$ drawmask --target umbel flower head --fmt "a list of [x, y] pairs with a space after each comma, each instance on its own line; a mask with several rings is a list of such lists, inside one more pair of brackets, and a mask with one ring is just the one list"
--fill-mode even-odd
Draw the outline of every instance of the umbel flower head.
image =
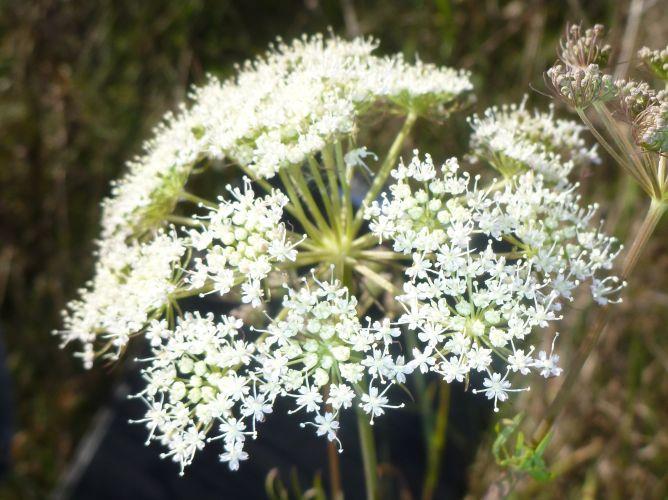
[[554, 109], [551, 107], [548, 113], [528, 110], [526, 106], [527, 96], [521, 103], [488, 108], [482, 116], [474, 115], [468, 120], [473, 130], [470, 145], [473, 160], [480, 159], [484, 160], [506, 177], [512, 177], [527, 168], [541, 174], [544, 178], [557, 183], [565, 181], [573, 168], [601, 162], [595, 148], [587, 145], [582, 135], [586, 128], [569, 120], [558, 120], [554, 118]]
[[[470, 120], [473, 130], [471, 156], [485, 160], [504, 175], [503, 181], [469, 176], [453, 157], [438, 169], [429, 156], [416, 153], [408, 165], [398, 158], [418, 116], [443, 120], [470, 100], [472, 85], [466, 72], [406, 60], [401, 56], [376, 56], [374, 40], [315, 36], [277, 44], [265, 55], [238, 68], [235, 76], [223, 82], [213, 77], [191, 92], [191, 103], [166, 119], [103, 204], [102, 234], [94, 277], [64, 314], [63, 344], [76, 343], [88, 368], [97, 357], [118, 358], [132, 337], [144, 338], [151, 352], [140, 360], [147, 387], [135, 396], [146, 402], [146, 416], [136, 419], [183, 470], [209, 441], [220, 441], [220, 458], [234, 471], [248, 456], [247, 441], [261, 434], [261, 423], [277, 409], [277, 400], [287, 401], [298, 423], [339, 446], [341, 412], [356, 411], [363, 426], [407, 402], [402, 387], [415, 370], [437, 373], [447, 381], [469, 381], [497, 407], [514, 390], [515, 374], [559, 375], [558, 355], [541, 347], [555, 343], [540, 332], [560, 318], [563, 302], [571, 299], [577, 286], [586, 282], [597, 303], [615, 302], [620, 285], [609, 273], [619, 248], [594, 220], [596, 207], [584, 207], [567, 176], [572, 169], [597, 160], [596, 152], [581, 139], [582, 128], [547, 113], [529, 111], [525, 105], [496, 108]], [[358, 144], [359, 131], [369, 113], [403, 120], [392, 143]], [[204, 175], [210, 187], [221, 186], [214, 202], [190, 191], [189, 178]], [[238, 167], [237, 181], [222, 185], [216, 178], [223, 164]], [[361, 185], [371, 169], [375, 172], [361, 203], [354, 202], [352, 183]], [[207, 313], [208, 301], [223, 301], [229, 308], [223, 316]], [[388, 179], [391, 187], [379, 197]]]
[[[595, 208], [579, 209], [571, 188], [554, 191], [544, 187], [541, 177], [530, 172], [512, 180], [501, 190], [482, 189], [465, 174], [459, 174], [459, 162], [453, 157], [438, 170], [428, 154], [422, 161], [417, 152], [408, 166], [402, 164], [391, 173], [396, 182], [381, 203], [375, 202], [367, 211], [371, 231], [381, 239], [392, 239], [394, 250], [411, 256], [412, 264], [406, 269], [403, 293], [396, 297], [406, 311], [396, 322], [417, 333], [425, 347], [413, 351], [414, 362], [424, 371], [430, 369], [442, 375], [447, 382], [464, 380], [472, 370], [485, 373], [486, 394], [496, 402], [505, 400], [512, 384], [507, 379], [510, 372], [528, 373], [534, 367], [547, 376], [558, 374], [561, 369], [544, 370], [545, 352], [533, 359], [534, 345], [524, 346], [533, 330], [559, 318], [560, 300], [571, 298], [572, 290], [583, 280], [591, 281], [592, 296], [603, 305], [619, 288], [614, 277], [599, 278], [596, 271], [610, 268], [616, 254], [614, 241], [593, 229], [587, 229]], [[506, 366], [503, 374], [493, 371], [493, 357], [498, 357]]]
[[647, 47], [644, 47], [638, 51], [638, 56], [649, 69], [661, 80], [668, 81], [668, 45], [666, 48], [653, 50]]
[[186, 314], [178, 320], [175, 328], [172, 332], [165, 321], [154, 320], [145, 331], [151, 341], [153, 356], [142, 361], [150, 363], [143, 371], [147, 386], [138, 396], [148, 403], [146, 417], [137, 421], [145, 424], [149, 431], [148, 441], [157, 440], [169, 450], [163, 456], [170, 457], [183, 468], [193, 460], [196, 451], [205, 447], [207, 432], [219, 433], [208, 440], [223, 439], [225, 452], [221, 454], [221, 461], [228, 462], [230, 469], [235, 470], [247, 456], [243, 449], [246, 436], [255, 436], [255, 424], [264, 420], [264, 415], [271, 412], [268, 396], [258, 384], [251, 366], [254, 361], [255, 346], [241, 339], [239, 330], [243, 324], [240, 319], [224, 316], [216, 321], [211, 313], [203, 318], [198, 312]]
[[[574, 109], [602, 146], [619, 165], [636, 180], [650, 198], [658, 205], [668, 200], [668, 171], [665, 166], [667, 126], [666, 107], [668, 96], [665, 89], [656, 90], [648, 82], [629, 79], [614, 80], [603, 68], [607, 62], [610, 50], [602, 41], [604, 32], [601, 25], [583, 31], [580, 26], [570, 27], [561, 42], [559, 50], [559, 61], [546, 72], [546, 80], [556, 96]], [[666, 51], [642, 48], [637, 55], [657, 77], [665, 81]]]
[[566, 28], [565, 36], [561, 39], [558, 53], [560, 59], [568, 66], [584, 69], [593, 64], [603, 67], [607, 66], [611, 51], [611, 46], [603, 43], [605, 35], [605, 29], [603, 25], [599, 24], [595, 25], [591, 28], [583, 29], [582, 25], [570, 24]]
[[[388, 320], [371, 322], [368, 317], [364, 327], [358, 316], [358, 304], [347, 288], [333, 278], [328, 282], [322, 282], [312, 275], [310, 280], [303, 278], [300, 290], [288, 288], [283, 303], [285, 318], [274, 321], [263, 331], [265, 337], [258, 342], [258, 349], [264, 356], [263, 378], [282, 396], [294, 398], [295, 412], [300, 410], [315, 414], [315, 425], [320, 435], [326, 432], [321, 424], [338, 425], [336, 419], [340, 410], [350, 408], [354, 403], [370, 416], [371, 422], [390, 408], [386, 394], [393, 383], [405, 381], [410, 369], [404, 365], [403, 356], [392, 356], [394, 340], [401, 334], [398, 329], [390, 326]], [[328, 428], [327, 433], [330, 440], [336, 437], [336, 431]]]

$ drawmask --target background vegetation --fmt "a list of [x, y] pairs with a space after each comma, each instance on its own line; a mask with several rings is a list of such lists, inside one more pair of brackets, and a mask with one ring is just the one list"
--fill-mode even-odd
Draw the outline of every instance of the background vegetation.
[[[381, 39], [381, 52], [401, 51], [433, 62], [471, 69], [475, 76], [479, 111], [492, 104], [516, 101], [528, 92], [534, 105], [548, 106], [541, 73], [555, 60], [554, 47], [567, 21], [602, 22], [609, 27], [622, 72], [637, 67], [634, 48], [664, 46], [668, 38], [667, 5], [663, 1], [621, 0], [433, 0], [366, 0], [241, 1], [5, 0], [0, 3], [0, 308], [12, 379], [16, 431], [12, 446], [13, 470], [0, 483], [0, 498], [43, 498], [54, 487], [97, 408], [106, 400], [117, 371], [108, 366], [85, 373], [49, 332], [59, 326], [59, 310], [90, 275], [101, 197], [163, 113], [184, 99], [189, 85], [203, 80], [205, 73], [230, 74], [233, 64], [259, 53], [278, 35], [286, 39], [331, 28], [344, 35], [371, 34]], [[652, 244], [631, 283], [613, 326], [585, 370], [578, 396], [561, 420], [549, 457], [559, 475], [547, 486], [525, 481], [517, 486], [519, 496], [563, 497], [664, 498], [668, 493], [668, 376], [668, 239], [659, 236]], [[643, 202], [636, 188], [609, 163], [581, 175], [587, 199], [601, 201], [611, 231], [622, 239], [632, 231]], [[424, 134], [436, 158], [462, 151], [468, 131], [464, 120], [459, 120], [437, 136], [425, 127]], [[568, 356], [588, 321], [585, 301], [571, 306], [560, 343], [564, 366], [568, 366]], [[493, 480], [499, 475], [485, 446], [472, 470], [471, 495], [495, 494]], [[514, 407], [538, 415], [554, 387], [550, 385], [521, 399]]]

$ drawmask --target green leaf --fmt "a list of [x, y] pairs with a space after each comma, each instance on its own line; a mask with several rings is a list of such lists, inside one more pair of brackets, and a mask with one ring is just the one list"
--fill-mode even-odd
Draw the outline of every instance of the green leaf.
[[[526, 443], [524, 434], [518, 430], [523, 418], [523, 414], [518, 414], [511, 420], [505, 419], [495, 426], [497, 436], [492, 447], [492, 452], [498, 465], [504, 468], [528, 474], [538, 481], [544, 482], [550, 480], [553, 476], [547, 466], [543, 457], [551, 437], [551, 432], [534, 448]], [[513, 434], [517, 434], [511, 453], [509, 449], [509, 443]]]

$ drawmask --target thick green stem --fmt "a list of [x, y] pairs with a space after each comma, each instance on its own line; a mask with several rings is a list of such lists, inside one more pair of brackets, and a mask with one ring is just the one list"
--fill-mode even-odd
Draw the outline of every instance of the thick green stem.
[[[581, 343], [575, 356], [571, 362], [567, 373], [554, 399], [548, 407], [542, 420], [538, 425], [532, 435], [532, 441], [535, 446], [541, 442], [550, 431], [555, 421], [571, 397], [581, 370], [596, 344], [608, 325], [610, 318], [607, 307], [601, 307], [597, 312], [593, 325]], [[625, 280], [629, 277], [655, 228], [668, 207], [668, 203], [653, 199], [651, 204], [640, 228], [634, 238], [625, 257], [621, 274], [621, 278]]]
[[367, 500], [378, 500], [377, 475], [377, 463], [375, 441], [372, 427], [369, 421], [369, 417], [359, 408], [357, 408], [357, 418], [360, 446], [363, 460]]
[[356, 235], [362, 223], [365, 207], [375, 199], [381, 191], [387, 179], [395, 165], [404, 143], [410, 132], [417, 118], [417, 114], [411, 111], [407, 116], [401, 129], [389, 149], [387, 155], [373, 181], [361, 205], [358, 209], [353, 222], [352, 235]]

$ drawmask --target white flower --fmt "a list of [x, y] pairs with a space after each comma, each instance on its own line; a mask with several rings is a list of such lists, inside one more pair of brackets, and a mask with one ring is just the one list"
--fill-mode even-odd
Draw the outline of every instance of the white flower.
[[244, 418], [252, 420], [254, 436], [256, 421], [263, 421], [265, 413], [270, 413], [271, 409], [265, 394], [257, 392], [252, 380], [250, 346], [238, 338], [239, 320], [225, 316], [220, 323], [216, 323], [212, 314], [203, 317], [196, 313], [186, 313], [174, 329], [166, 334], [163, 342], [153, 346], [153, 357], [144, 361], [151, 362], [142, 372], [147, 384], [146, 389], [137, 395], [148, 404], [146, 417], [135, 422], [145, 423], [150, 432], [148, 441], [156, 440], [169, 449], [163, 456], [170, 457], [179, 464], [182, 470], [192, 462], [195, 452], [205, 446], [205, 435], [217, 421], [220, 435], [209, 440], [224, 439], [226, 452], [221, 457], [234, 471], [248, 455], [243, 450], [243, 442], [247, 433]]
[[[241, 283], [242, 301], [256, 307], [263, 303], [264, 295], [261, 280], [265, 279], [277, 263], [287, 260], [294, 260], [296, 256], [294, 248], [296, 242], [288, 242], [285, 224], [281, 221], [284, 207], [288, 202], [287, 197], [275, 190], [265, 197], [256, 197], [248, 178], [243, 178], [243, 189], [228, 186], [227, 189], [232, 196], [232, 201], [221, 199], [219, 205], [202, 218], [209, 223], [200, 230], [190, 230], [192, 245], [198, 250], [205, 250], [204, 258], [195, 258], [194, 270], [189, 271], [188, 279], [193, 288], [201, 288], [208, 280], [212, 283], [213, 289], [221, 295], [227, 294], [236, 284]], [[202, 249], [202, 241], [209, 243]]]
[[295, 411], [297, 411], [303, 408], [308, 412], [315, 412], [319, 409], [319, 405], [322, 403], [323, 399], [322, 395], [318, 392], [318, 387], [314, 386], [308, 387], [303, 386], [299, 388], [296, 402], [298, 406]]
[[377, 387], [373, 386], [370, 387], [368, 393], [363, 393], [361, 400], [361, 407], [365, 412], [371, 416], [370, 422], [373, 426], [375, 417], [383, 415], [386, 408], [402, 408], [405, 404], [395, 405], [388, 405], [389, 400], [385, 395], [390, 386], [388, 385], [380, 394]]
[[[371, 231], [380, 239], [390, 240], [396, 252], [410, 255], [413, 264], [405, 270], [406, 283], [397, 299], [404, 307], [405, 313], [397, 320], [422, 342], [422, 347], [413, 349], [410, 366], [439, 373], [447, 382], [464, 381], [470, 371], [489, 371], [495, 357], [506, 363], [507, 369], [526, 375], [533, 369], [547, 370], [530, 356], [534, 349], [532, 333], [559, 319], [560, 298], [570, 298], [573, 288], [590, 279], [595, 286], [594, 295], [600, 303], [618, 290], [612, 277], [598, 278], [610, 269], [617, 254], [616, 243], [591, 224], [596, 207], [580, 208], [574, 188], [563, 181], [557, 189], [546, 186], [541, 176], [529, 171], [493, 191], [482, 190], [464, 173], [460, 174], [458, 162], [452, 158], [437, 170], [428, 154], [422, 160], [416, 153], [408, 165], [401, 163], [391, 174], [397, 180], [381, 202], [373, 202], [366, 212]], [[494, 398], [503, 402], [511, 384], [504, 377], [503, 390]], [[379, 360], [365, 362], [370, 366], [378, 366]]]
[[340, 408], [346, 409], [351, 407], [355, 394], [350, 386], [343, 384], [334, 384], [330, 386], [329, 398], [327, 402], [332, 405], [333, 408], [337, 410]]
[[500, 373], [491, 373], [483, 382], [484, 389], [473, 389], [473, 393], [483, 392], [488, 399], [494, 399], [494, 411], [498, 413], [498, 401], [502, 402], [508, 400], [508, 393], [526, 390], [530, 390], [528, 388], [524, 389], [510, 389], [511, 385], [509, 381], [506, 380], [507, 374], [502, 377]]
[[[405, 366], [403, 360], [392, 355], [390, 348], [397, 331], [389, 322], [376, 322], [365, 327], [361, 324], [356, 311], [357, 301], [338, 281], [322, 282], [313, 277], [309, 280], [304, 279], [302, 288], [297, 290], [288, 287], [283, 301], [284, 319], [271, 323], [266, 330], [257, 330], [265, 336], [258, 348], [264, 369], [263, 378], [275, 385], [277, 394], [294, 398], [297, 405], [290, 413], [302, 410], [316, 414], [314, 422], [305, 422], [318, 426], [326, 412], [325, 401], [337, 412], [351, 407], [355, 402], [360, 406], [371, 400], [380, 402], [375, 406], [372, 418], [381, 414], [384, 408], [390, 408], [385, 394], [394, 380], [405, 380], [405, 374], [412, 372], [412, 366]], [[330, 382], [327, 399], [324, 394], [325, 388]], [[382, 395], [378, 395], [378, 386], [384, 387]]]
[[545, 351], [540, 351], [537, 358], [533, 365], [540, 369], [540, 375], [546, 378], [551, 377], [558, 376], [562, 374], [562, 369], [558, 365], [559, 360], [559, 356], [555, 354], [548, 356]]
[[335, 414], [327, 412], [323, 415], [319, 415], [315, 418], [315, 422], [317, 426], [317, 435], [320, 436], [326, 435], [328, 440], [332, 441], [336, 438], [336, 434], [339, 428], [339, 422], [335, 418]]
[[[539, 333], [559, 318], [563, 300], [571, 300], [578, 285], [587, 284], [596, 303], [614, 303], [622, 284], [609, 273], [619, 248], [594, 221], [596, 206], [583, 207], [567, 176], [573, 166], [598, 160], [581, 138], [582, 128], [544, 113], [530, 113], [521, 105], [488, 110], [482, 118], [472, 117], [472, 153], [501, 171], [506, 179], [483, 188], [481, 177], [462, 172], [455, 157], [438, 167], [428, 155], [392, 166], [416, 116], [447, 117], [473, 90], [467, 73], [394, 56], [374, 56], [375, 40], [314, 36], [285, 44], [279, 41], [267, 54], [238, 68], [234, 77], [222, 82], [214, 78], [190, 92], [190, 104], [166, 119], [103, 204], [103, 221], [95, 276], [66, 311], [61, 339], [81, 344], [79, 355], [89, 367], [96, 356], [117, 358], [133, 337], [144, 335], [152, 350], [141, 370], [147, 386], [136, 396], [146, 403], [147, 442], [158, 441], [183, 471], [208, 442], [220, 440], [223, 449], [219, 459], [235, 471], [247, 457], [246, 437], [257, 437], [257, 424], [273, 413], [276, 400], [283, 397], [316, 433], [338, 443], [341, 412], [355, 407], [368, 415], [370, 423], [396, 405], [394, 384], [404, 384], [413, 370], [436, 373], [448, 382], [476, 380], [476, 372], [487, 374], [481, 391], [496, 405], [514, 391], [508, 374], [538, 371], [545, 377], [559, 375], [558, 356], [541, 350], [534, 359]], [[373, 180], [360, 212], [355, 214], [353, 185], [377, 156], [356, 143], [366, 115], [374, 110], [405, 115], [405, 123]], [[246, 175], [211, 202], [185, 190], [190, 174], [216, 174], [224, 163], [236, 164]], [[595, 68], [588, 68], [589, 81], [577, 81], [578, 75], [553, 75], [573, 99], [604, 98]], [[212, 292], [230, 304], [230, 316], [200, 315], [193, 300]], [[377, 196], [389, 175], [392, 181], [388, 191]], [[370, 234], [358, 234], [365, 216]], [[651, 125], [661, 128], [663, 122], [653, 115]], [[649, 138], [660, 142], [661, 129]]]
[[166, 114], [162, 121], [154, 130], [154, 137], [144, 143], [144, 154], [127, 163], [128, 172], [120, 179], [112, 183], [111, 196], [102, 203], [102, 235], [101, 248], [105, 248], [107, 244], [106, 240], [123, 240], [132, 235], [139, 235], [144, 231], [162, 226], [165, 216], [172, 211], [195, 163], [205, 152], [204, 138], [193, 132], [200, 126], [201, 121], [196, 108], [188, 110], [182, 105], [176, 114], [171, 112]]
[[[564, 185], [563, 189], [555, 190], [546, 186], [541, 176], [529, 172], [519, 177], [513, 184], [494, 194], [495, 216], [503, 225], [499, 222], [498, 233], [512, 234], [518, 251], [531, 263], [535, 271], [550, 279], [552, 289], [560, 296], [570, 300], [572, 290], [587, 280], [592, 280], [592, 294], [600, 304], [606, 304], [621, 288], [614, 277], [599, 278], [612, 268], [613, 262], [621, 249], [615, 239], [604, 234], [593, 220], [598, 206], [580, 207], [580, 196], [575, 194], [576, 185]], [[608, 288], [600, 287], [599, 283], [614, 284]]]
[[524, 375], [530, 373], [530, 368], [534, 366], [533, 361], [529, 354], [525, 353], [523, 349], [516, 349], [513, 354], [509, 356], [508, 360], [510, 369], [514, 372], [519, 372]]
[[80, 293], [80, 299], [70, 302], [64, 316], [64, 329], [57, 333], [61, 336], [63, 343], [78, 342], [84, 346], [82, 356], [86, 361], [86, 367], [91, 368], [95, 345], [110, 340], [116, 349], [106, 355], [113, 358], [118, 357], [130, 338], [150, 323], [149, 336], [155, 346], [164, 335], [164, 323], [153, 322], [152, 315], [166, 304], [169, 296], [179, 285], [174, 275], [185, 249], [184, 242], [172, 232], [166, 233], [160, 232], [150, 242], [126, 244], [116, 240], [100, 250], [94, 278]]
[[668, 80], [668, 46], [664, 47], [666, 48], [653, 50], [647, 47], [641, 48], [638, 52], [638, 57], [660, 78], [664, 80]]
[[225, 444], [225, 452], [220, 455], [221, 462], [227, 462], [230, 470], [235, 471], [239, 469], [240, 462], [248, 459], [249, 454], [242, 449], [244, 445], [243, 441], [236, 441]]
[[564, 182], [573, 167], [601, 162], [595, 147], [587, 147], [582, 135], [587, 128], [570, 120], [555, 120], [553, 106], [547, 114], [535, 110], [532, 114], [526, 107], [527, 96], [521, 103], [490, 108], [485, 111], [482, 117], [474, 115], [468, 120], [473, 129], [470, 144], [473, 155], [486, 161], [505, 175], [513, 175], [528, 168], [542, 174], [549, 182], [559, 183]]
[[325, 145], [354, 132], [358, 117], [378, 103], [392, 104], [403, 109], [442, 114], [447, 113], [453, 101], [473, 90], [468, 73], [421, 63], [409, 64], [400, 56], [378, 57], [371, 54], [377, 45], [377, 41], [358, 38], [351, 41], [318, 35], [295, 40], [290, 46], [280, 41], [265, 56], [245, 65], [234, 79], [221, 82], [213, 78], [204, 86], [193, 90], [193, 111], [201, 123], [202, 138], [210, 155], [217, 157], [228, 157], [247, 167], [259, 177], [273, 177], [279, 169], [300, 163], [322, 150]]

